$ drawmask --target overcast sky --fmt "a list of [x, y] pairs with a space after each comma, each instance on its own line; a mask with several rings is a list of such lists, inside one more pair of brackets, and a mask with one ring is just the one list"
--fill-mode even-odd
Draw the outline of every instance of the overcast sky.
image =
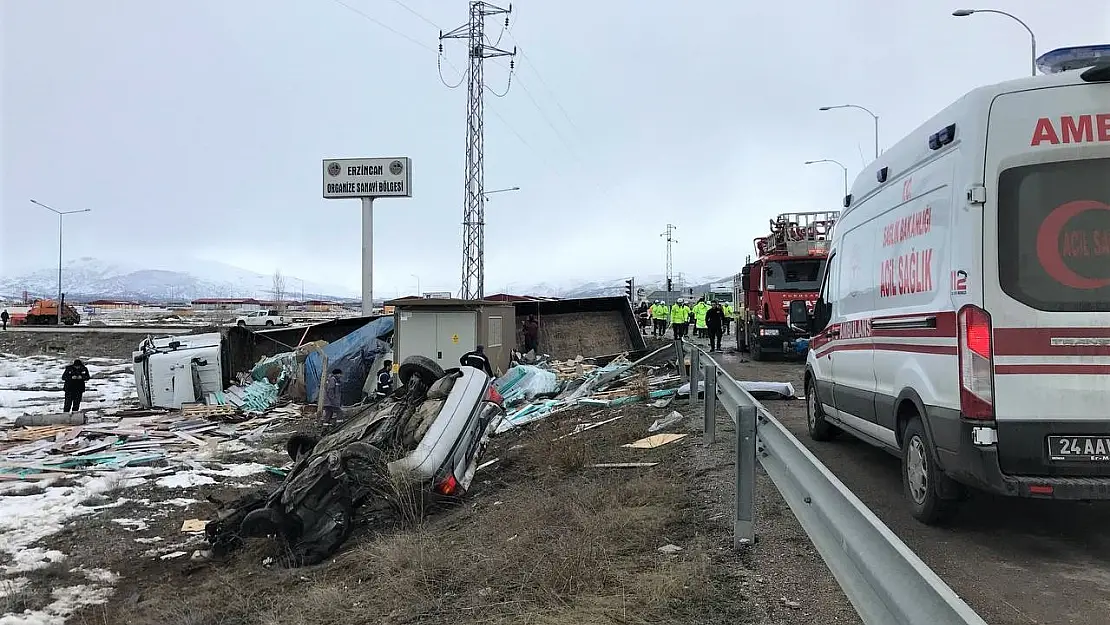
[[[276, 268], [298, 277], [359, 288], [360, 202], [321, 199], [321, 158], [407, 155], [413, 159], [413, 198], [379, 200], [375, 207], [376, 292], [412, 291], [418, 274], [423, 290], [459, 290], [466, 92], [444, 86], [437, 71], [437, 33], [465, 23], [468, 4], [462, 0], [342, 0], [277, 0], [0, 0], [0, 274], [11, 275], [56, 264], [57, 218], [27, 200], [33, 198], [63, 210], [90, 208], [92, 212], [67, 218], [65, 255], [136, 261], [188, 270], [190, 257], [213, 259], [269, 274]], [[1018, 24], [998, 15], [949, 16], [960, 5], [934, 0], [808, 0], [792, 3], [703, 0], [688, 7], [660, 0], [518, 0], [500, 47], [521, 50], [507, 97], [486, 96], [485, 188], [522, 187], [519, 192], [493, 195], [487, 206], [487, 293], [516, 285], [663, 273], [665, 223], [678, 225], [674, 270], [698, 275], [735, 273], [770, 217], [787, 210], [837, 209], [842, 193], [841, 171], [834, 165], [803, 166], [805, 159], [838, 159], [855, 175], [872, 152], [872, 120], [860, 110], [817, 112], [818, 106], [848, 103], [866, 105], [881, 116], [881, 143], [888, 146], [972, 87], [1025, 75], [1029, 66], [1029, 36]], [[1110, 1], [995, 0], [989, 6], [1018, 14], [1036, 31], [1040, 51], [1110, 40]], [[463, 42], [447, 41], [442, 75], [453, 85], [467, 62]], [[500, 93], [506, 86], [507, 63], [486, 63], [487, 83]], [[486, 29], [496, 41], [502, 25], [491, 18]]]

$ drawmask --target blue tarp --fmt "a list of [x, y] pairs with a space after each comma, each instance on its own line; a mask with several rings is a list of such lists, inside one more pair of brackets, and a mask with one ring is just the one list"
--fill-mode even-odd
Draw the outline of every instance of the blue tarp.
[[[323, 350], [327, 357], [327, 367], [329, 371], [337, 368], [343, 370], [342, 400], [344, 405], [354, 404], [361, 400], [363, 387], [374, 361], [378, 356], [391, 350], [391, 345], [380, 339], [394, 331], [394, 319], [391, 315], [373, 320], [361, 328], [326, 346]], [[321, 357], [319, 352], [313, 352], [305, 359], [304, 376], [307, 399], [310, 404], [316, 401], [321, 375]]]

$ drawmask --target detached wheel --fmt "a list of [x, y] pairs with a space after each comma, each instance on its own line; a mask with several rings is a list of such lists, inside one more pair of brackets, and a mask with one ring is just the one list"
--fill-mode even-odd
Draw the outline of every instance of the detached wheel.
[[283, 524], [276, 510], [272, 508], [259, 508], [248, 513], [243, 519], [240, 526], [240, 534], [245, 537], [258, 538], [273, 535], [284, 534]]
[[910, 505], [912, 517], [927, 525], [935, 525], [945, 520], [952, 510], [954, 502], [940, 497], [938, 490], [941, 480], [945, 478], [936, 467], [934, 450], [924, 432], [920, 417], [914, 416], [907, 425], [903, 438], [902, 467], [904, 489]]
[[424, 356], [416, 355], [407, 357], [399, 368], [398, 373], [400, 381], [407, 387], [411, 379], [415, 377], [424, 383], [424, 385], [429, 387], [437, 380], [445, 375], [444, 370], [433, 360]]
[[818, 395], [815, 380], [811, 377], [807, 377], [805, 385], [807, 412], [807, 427], [810, 438], [816, 441], [828, 441], [834, 438], [838, 432], [836, 427], [827, 422], [823, 407]]

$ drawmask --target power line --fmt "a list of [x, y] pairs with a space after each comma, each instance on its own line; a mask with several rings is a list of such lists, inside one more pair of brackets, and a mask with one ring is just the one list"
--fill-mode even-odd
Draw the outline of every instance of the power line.
[[437, 53], [437, 50], [402, 32], [341, 0], [331, 0], [335, 3], [359, 15], [381, 27], [395, 34], [412, 43], [433, 53]]
[[553, 131], [559, 140], [576, 161], [580, 159], [562, 134], [544, 111], [523, 81], [518, 78], [517, 84], [521, 87], [527, 97], [547, 124]]
[[390, 0], [400, 6], [405, 10], [438, 30], [444, 30], [440, 26], [413, 9], [400, 0]]
[[546, 81], [530, 57], [526, 54], [522, 48], [518, 45], [518, 53], [521, 57], [529, 66], [547, 92], [570, 126], [574, 129], [576, 133], [580, 132], [569, 115], [556, 96], [555, 92]]

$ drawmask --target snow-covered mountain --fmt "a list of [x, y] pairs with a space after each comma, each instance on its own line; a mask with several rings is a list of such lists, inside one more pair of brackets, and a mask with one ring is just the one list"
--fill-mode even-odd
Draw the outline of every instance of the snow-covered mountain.
[[[584, 297], [624, 296], [628, 277], [607, 280], [571, 282], [556, 285], [547, 283], [524, 286], [513, 285], [509, 290], [513, 294], [571, 298]], [[682, 274], [674, 279], [672, 286], [676, 290], [693, 288], [696, 294], [709, 290], [711, 286], [727, 284], [731, 289], [731, 277], [701, 276]], [[655, 275], [635, 276], [635, 288], [644, 290], [645, 295], [665, 289], [665, 275]]]
[[[187, 260], [188, 270], [155, 269], [85, 257], [66, 262], [63, 268], [63, 290], [70, 299], [121, 299], [147, 301], [188, 300], [205, 297], [249, 297], [270, 299], [274, 297], [274, 277], [213, 261]], [[32, 297], [49, 297], [57, 294], [57, 269], [42, 269], [25, 275], [0, 277], [0, 296], [19, 297], [25, 291]], [[305, 280], [302, 287], [306, 298], [357, 298], [358, 294], [345, 287], [315, 283]], [[294, 276], [285, 276], [286, 299], [301, 297], [302, 281]]]

